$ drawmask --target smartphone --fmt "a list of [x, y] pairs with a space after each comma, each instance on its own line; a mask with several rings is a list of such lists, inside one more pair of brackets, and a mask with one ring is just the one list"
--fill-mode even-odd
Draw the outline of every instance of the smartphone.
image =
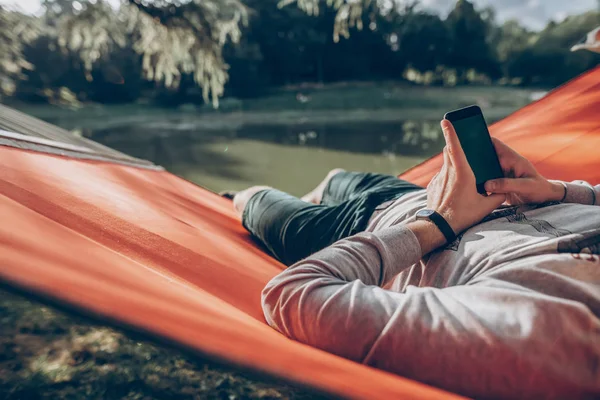
[[454, 127], [463, 150], [476, 178], [477, 190], [481, 195], [487, 195], [484, 187], [485, 181], [504, 177], [502, 169], [484, 118], [481, 109], [477, 106], [473, 105], [468, 107], [446, 113], [444, 118], [450, 121]]

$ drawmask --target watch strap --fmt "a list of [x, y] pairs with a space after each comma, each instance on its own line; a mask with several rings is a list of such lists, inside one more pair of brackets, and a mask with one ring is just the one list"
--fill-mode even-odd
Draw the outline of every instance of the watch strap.
[[457, 236], [453, 229], [442, 215], [437, 212], [432, 210], [426, 218], [435, 224], [444, 236], [446, 239], [448, 244], [453, 242]]

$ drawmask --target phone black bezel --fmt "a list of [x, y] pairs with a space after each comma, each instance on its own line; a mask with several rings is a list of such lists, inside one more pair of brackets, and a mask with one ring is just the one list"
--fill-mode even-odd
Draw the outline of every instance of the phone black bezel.
[[[497, 153], [493, 144], [485, 118], [482, 111], [480, 107], [476, 105], [472, 105], [467, 107], [448, 112], [444, 115], [444, 119], [445, 119], [451, 122], [468, 118], [478, 115], [482, 116], [484, 120], [488, 139], [494, 150], [494, 156], [497, 163], [500, 168], [500, 172], [502, 170]], [[484, 187], [485, 182], [483, 183], [477, 183], [477, 191], [483, 195], [488, 195]], [[458, 131], [456, 135], [459, 135]], [[504, 176], [498, 177], [500, 178]]]
[[[483, 117], [483, 113], [480, 107], [476, 105], [472, 105], [466, 107], [448, 112], [444, 115], [444, 119], [446, 119], [452, 122], [458, 120], [472, 117], [481, 114]], [[487, 127], [487, 121], [486, 123], [486, 129]], [[485, 122], [485, 117], [484, 120]], [[489, 135], [489, 130], [488, 133]]]

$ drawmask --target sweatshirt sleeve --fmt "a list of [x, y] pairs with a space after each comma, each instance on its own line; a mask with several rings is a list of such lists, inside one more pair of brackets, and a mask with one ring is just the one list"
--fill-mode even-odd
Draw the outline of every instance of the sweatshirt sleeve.
[[567, 186], [567, 195], [563, 203], [577, 203], [587, 205], [600, 205], [600, 185], [593, 186], [587, 182], [583, 181], [575, 181], [571, 182], [565, 182]]
[[409, 286], [404, 293], [385, 290], [381, 287], [398, 273], [419, 261], [421, 250], [417, 239], [407, 227], [397, 226], [372, 233], [364, 233], [342, 240], [287, 269], [268, 283], [261, 297], [267, 323], [288, 337], [346, 358], [469, 396], [530, 398], [545, 397], [570, 398], [600, 395], [600, 323], [591, 311], [579, 303], [543, 295], [512, 284], [491, 282], [446, 288]]
[[[419, 241], [409, 229], [396, 226], [371, 233], [362, 233], [340, 241], [312, 256], [292, 266], [268, 283], [262, 294], [262, 302], [266, 320], [273, 327], [287, 336], [303, 342], [358, 361], [366, 358], [378, 336], [396, 312], [404, 296], [380, 288], [404, 269], [418, 262], [421, 256]], [[359, 327], [370, 327], [358, 332]], [[359, 335], [361, 340], [354, 340]]]

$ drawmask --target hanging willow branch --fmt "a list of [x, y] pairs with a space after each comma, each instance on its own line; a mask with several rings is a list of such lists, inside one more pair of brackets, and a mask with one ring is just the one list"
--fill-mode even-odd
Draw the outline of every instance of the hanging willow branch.
[[330, 7], [337, 11], [334, 28], [333, 38], [335, 42], [339, 41], [340, 37], [349, 38], [351, 29], [363, 30], [364, 15], [372, 21], [376, 20], [377, 15], [384, 15], [393, 11], [399, 14], [411, 12], [418, 3], [418, 0], [280, 0], [278, 4], [279, 9], [295, 3], [299, 8], [309, 15], [314, 16], [318, 16], [322, 7]]
[[120, 8], [117, 12], [101, 0], [93, 4], [87, 3], [82, 11], [76, 15], [65, 17], [59, 25], [59, 43], [68, 50], [79, 54], [89, 77], [93, 67], [102, 57], [106, 57], [116, 48], [131, 47], [136, 53], [141, 55], [144, 77], [150, 80], [163, 83], [166, 87], [175, 88], [179, 86], [183, 74], [191, 74], [196, 82], [202, 89], [205, 101], [211, 101], [217, 106], [219, 97], [223, 94], [224, 86], [228, 78], [227, 67], [222, 55], [223, 46], [228, 42], [238, 43], [241, 36], [241, 27], [247, 23], [248, 12], [245, 6], [238, 0], [197, 0], [185, 2], [158, 0], [148, 4], [140, 0], [129, 0], [122, 3]]
[[41, 25], [38, 19], [21, 14], [17, 12], [7, 11], [0, 6], [0, 93], [5, 92], [9, 94], [14, 90], [14, 80], [22, 79], [24, 70], [32, 69], [34, 67], [25, 58], [23, 54], [23, 49], [37, 38], [41, 33]]
[[323, 2], [328, 7], [334, 8], [337, 12], [335, 20], [334, 33], [334, 41], [338, 43], [340, 36], [348, 38], [350, 34], [350, 29], [355, 28], [362, 31], [363, 25], [363, 14], [366, 13], [372, 17], [375, 12], [378, 1], [374, 0], [295, 0], [281, 0], [278, 4], [279, 9], [280, 8], [296, 3], [299, 8], [309, 15], [318, 16]]

